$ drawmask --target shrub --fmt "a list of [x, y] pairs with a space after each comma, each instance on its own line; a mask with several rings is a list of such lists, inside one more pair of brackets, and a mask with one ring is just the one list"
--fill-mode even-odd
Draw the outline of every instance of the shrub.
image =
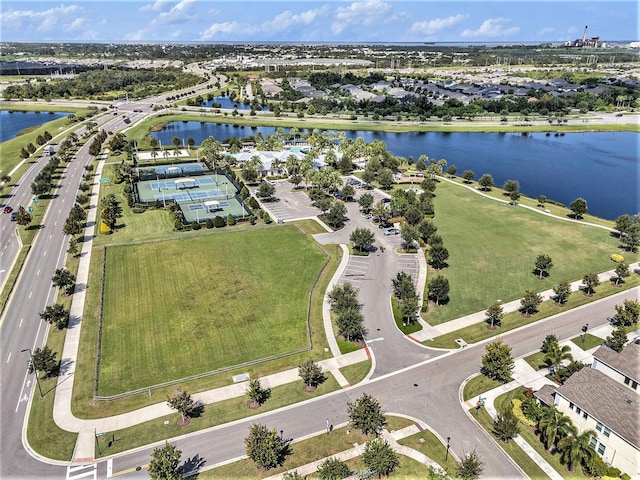
[[103, 221], [101, 219], [100, 226], [100, 233], [103, 234], [111, 234], [112, 232], [111, 228]]
[[174, 228], [177, 230], [181, 230], [183, 226], [182, 222], [178, 219], [175, 219], [174, 224]]
[[229, 214], [227, 218], [227, 225], [235, 225], [236, 223], [235, 217], [231, 214]]
[[583, 467], [587, 474], [593, 477], [602, 477], [606, 472], [607, 466], [599, 455], [593, 455], [584, 462]]
[[207, 219], [205, 223], [205, 227], [208, 229], [210, 229], [214, 227], [214, 224], [212, 219]]
[[513, 412], [517, 419], [522, 423], [528, 426], [535, 426], [537, 422], [526, 417], [522, 410], [522, 401], [518, 399], [512, 399], [513, 408]]
[[191, 229], [193, 230], [197, 230], [201, 229], [201, 226], [199, 222], [193, 221], [191, 224]]
[[215, 228], [220, 228], [225, 226], [225, 220], [220, 216], [216, 216], [213, 221], [213, 224]]

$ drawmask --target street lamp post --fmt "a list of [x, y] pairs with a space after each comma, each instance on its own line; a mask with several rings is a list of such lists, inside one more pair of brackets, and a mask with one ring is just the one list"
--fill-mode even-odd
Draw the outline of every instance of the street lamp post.
[[582, 328], [582, 343], [584, 344], [589, 324], [587, 322]]
[[450, 437], [447, 437], [446, 453], [445, 457], [445, 461], [448, 461], [448, 456], [450, 445]]
[[26, 352], [28, 351], [30, 358], [31, 365], [35, 374], [37, 386], [41, 397], [44, 397], [44, 395], [40, 384], [37, 370], [33, 361], [33, 356], [32, 352], [30, 348], [25, 348], [27, 349], [22, 349], [21, 352]]

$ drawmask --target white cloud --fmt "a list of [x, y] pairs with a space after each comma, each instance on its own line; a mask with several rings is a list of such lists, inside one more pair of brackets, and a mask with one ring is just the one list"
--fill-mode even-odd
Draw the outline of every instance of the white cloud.
[[257, 31], [256, 27], [246, 23], [241, 23], [235, 21], [231, 22], [215, 23], [201, 33], [200, 40], [211, 40], [219, 34], [224, 34], [230, 36], [236, 35], [236, 37], [244, 35], [251, 35]]
[[411, 32], [427, 35], [432, 35], [445, 29], [456, 25], [464, 21], [469, 18], [469, 14], [459, 14], [454, 16], [450, 16], [445, 18], [437, 18], [430, 20], [413, 23], [410, 29]]
[[157, 17], [151, 21], [151, 26], [156, 26], [166, 24], [173, 24], [190, 22], [196, 18], [196, 15], [190, 14], [191, 6], [195, 0], [181, 0], [167, 11], [159, 13]]
[[67, 21], [72, 21], [82, 9], [77, 5], [71, 5], [67, 6], [62, 5], [41, 11], [33, 10], [14, 10], [10, 9], [0, 13], [0, 23], [3, 29], [15, 31], [16, 30], [34, 29], [41, 32], [48, 31], [56, 27], [60, 23]]
[[152, 4], [148, 4], [141, 7], [140, 7], [139, 11], [143, 12], [147, 11], [160, 12], [162, 11], [171, 4], [171, 2], [167, 0], [157, 0], [156, 2]]
[[391, 9], [391, 5], [380, 0], [366, 0], [361, 2], [353, 2], [347, 7], [338, 7], [332, 25], [332, 30], [336, 35], [342, 32], [348, 27], [353, 24], [370, 26], [386, 17]]
[[555, 28], [551, 27], [545, 27], [541, 29], [537, 32], [537, 34], [542, 36], [547, 35], [554, 32], [555, 30]]
[[71, 22], [64, 25], [64, 29], [67, 31], [73, 31], [78, 30], [82, 28], [86, 25], [87, 21], [85, 18], [79, 17], [78, 17]]
[[499, 17], [485, 20], [480, 27], [476, 30], [467, 29], [462, 32], [461, 37], [495, 37], [511, 35], [520, 31], [519, 27], [504, 28], [504, 24], [510, 22], [510, 19]]
[[286, 30], [292, 27], [311, 24], [323, 15], [327, 15], [329, 11], [328, 5], [323, 7], [309, 10], [295, 14], [288, 10], [285, 11], [279, 14], [271, 20], [266, 21], [261, 25], [261, 29], [266, 33], [273, 32], [278, 32]]

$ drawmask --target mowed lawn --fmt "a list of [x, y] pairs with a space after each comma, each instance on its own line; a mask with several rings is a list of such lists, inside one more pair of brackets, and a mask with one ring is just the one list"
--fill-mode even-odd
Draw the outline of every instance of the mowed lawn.
[[[460, 187], [440, 181], [435, 192], [434, 204], [436, 213], [434, 221], [449, 253], [449, 267], [437, 272], [429, 268], [430, 278], [439, 273], [448, 278], [450, 283], [450, 301], [448, 305], [432, 308], [424, 318], [433, 325], [475, 312], [485, 310], [498, 299], [504, 302], [521, 298], [526, 288], [541, 291], [552, 288], [562, 279], [573, 281], [583, 278], [586, 273], [613, 270], [616, 264], [609, 259], [612, 253], [622, 253], [629, 264], [639, 259], [637, 254], [632, 255], [620, 250], [619, 241], [606, 230], [555, 219], [526, 209], [488, 199]], [[551, 256], [553, 264], [549, 277], [541, 280], [533, 273], [536, 257], [542, 253]]]
[[106, 260], [99, 395], [110, 395], [308, 347], [307, 316], [309, 293], [327, 259], [320, 250], [293, 226], [247, 231], [170, 241], [111, 247], [107, 248]]

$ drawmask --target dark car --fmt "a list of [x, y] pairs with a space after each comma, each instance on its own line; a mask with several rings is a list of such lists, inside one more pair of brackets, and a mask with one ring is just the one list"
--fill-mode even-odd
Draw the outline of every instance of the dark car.
[[11, 221], [15, 221], [17, 220], [18, 212], [12, 212], [10, 217]]
[[5, 206], [3, 210], [3, 213], [11, 213], [13, 210], [14, 209], [10, 206]]

